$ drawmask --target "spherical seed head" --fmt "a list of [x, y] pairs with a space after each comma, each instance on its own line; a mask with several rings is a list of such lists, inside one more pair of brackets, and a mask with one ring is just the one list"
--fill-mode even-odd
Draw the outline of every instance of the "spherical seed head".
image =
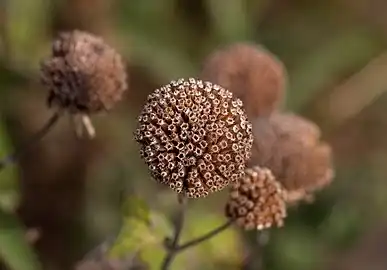
[[141, 147], [141, 154], [156, 181], [168, 185], [177, 192], [182, 192], [188, 197], [202, 197], [221, 189], [243, 176], [246, 162], [251, 157], [252, 137], [252, 127], [247, 118], [241, 101], [233, 97], [232, 93], [225, 89], [209, 82], [204, 82], [190, 78], [189, 80], [180, 79], [158, 89], [148, 96], [148, 100], [139, 118], [139, 125], [135, 137]]
[[332, 181], [334, 174], [332, 163], [332, 154], [330, 146], [320, 140], [320, 130], [314, 123], [301, 117], [291, 114], [276, 113], [265, 119], [256, 119], [254, 122], [254, 139], [253, 156], [250, 162], [253, 164], [263, 166], [269, 168], [287, 191], [291, 192], [295, 191], [299, 194], [309, 194], [328, 185]]
[[231, 188], [229, 199], [226, 205], [226, 216], [231, 219], [236, 220], [237, 224], [247, 230], [256, 229], [260, 230], [269, 228], [273, 226], [281, 227], [283, 225], [286, 215], [285, 194], [279, 182], [277, 182], [269, 169], [257, 167], [253, 167], [246, 170], [245, 176], [233, 184]]
[[88, 33], [76, 30], [76, 31], [63, 33], [53, 42], [52, 53], [51, 57], [42, 62], [41, 69], [41, 82], [49, 89], [48, 106], [58, 106], [66, 109], [73, 113], [94, 113], [103, 110], [108, 110], [112, 108], [115, 103], [121, 99], [122, 95], [127, 88], [127, 77], [124, 65], [120, 55], [100, 38]]
[[264, 116], [269, 114], [278, 108], [283, 98], [286, 78], [286, 72], [283, 64], [270, 53], [261, 47], [243, 43], [238, 43], [217, 51], [216, 51], [205, 60], [202, 74], [202, 78], [218, 84], [228, 89], [244, 102], [247, 113], [250, 117]]

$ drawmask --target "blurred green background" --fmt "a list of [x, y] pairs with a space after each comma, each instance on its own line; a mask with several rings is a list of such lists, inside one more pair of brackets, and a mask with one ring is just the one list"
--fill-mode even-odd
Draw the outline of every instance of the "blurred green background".
[[[159, 240], [171, 230], [168, 218], [176, 208], [174, 193], [153, 183], [139, 157], [133, 138], [136, 117], [148, 93], [159, 86], [179, 77], [197, 76], [203, 59], [218, 47], [238, 41], [250, 41], [264, 45], [283, 61], [288, 71], [286, 109], [292, 110], [316, 122], [321, 127], [324, 139], [332, 145], [335, 158], [336, 176], [333, 184], [318, 195], [315, 203], [291, 209], [285, 227], [262, 234], [245, 233], [232, 229], [205, 243], [181, 254], [172, 269], [210, 269], [312, 270], [317, 269], [342, 270], [387, 270], [387, 97], [384, 93], [387, 89], [387, 2], [383, 0], [329, 0], [323, 1], [289, 0], [11, 0], [0, 0], [0, 155], [4, 156], [38, 130], [53, 112], [46, 108], [46, 90], [39, 85], [39, 61], [49, 54], [51, 40], [60, 30], [81, 29], [101, 35], [124, 55], [128, 63], [129, 90], [124, 100], [109, 114], [93, 117], [98, 136], [94, 141], [76, 139], [68, 120], [64, 119], [16, 165], [0, 173], [0, 256], [9, 269], [24, 270], [47, 269], [71, 269], [89, 251], [121, 230], [123, 244], [116, 250], [117, 254], [129, 255], [138, 251], [134, 243], [143, 243], [142, 259], [156, 269], [163, 255]], [[226, 193], [222, 192], [208, 198], [191, 202], [184, 237], [189, 239], [224, 223], [223, 208]], [[143, 198], [152, 210], [151, 219], [158, 229], [151, 233], [123, 217], [122, 201], [135, 196]]]

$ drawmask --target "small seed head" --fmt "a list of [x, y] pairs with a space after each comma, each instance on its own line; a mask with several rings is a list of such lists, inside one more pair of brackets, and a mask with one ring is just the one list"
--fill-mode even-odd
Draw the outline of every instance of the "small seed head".
[[246, 169], [246, 175], [238, 181], [232, 184], [229, 199], [226, 205], [226, 216], [231, 219], [236, 220], [236, 224], [247, 230], [255, 229], [260, 230], [269, 228], [275, 226], [279, 227], [283, 226], [286, 215], [285, 194], [279, 182], [277, 182], [269, 169], [257, 167]]

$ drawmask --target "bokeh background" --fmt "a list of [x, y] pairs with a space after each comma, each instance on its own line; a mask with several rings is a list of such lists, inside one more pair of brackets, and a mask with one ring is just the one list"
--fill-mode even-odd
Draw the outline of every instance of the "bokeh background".
[[[261, 234], [241, 232], [234, 228], [203, 244], [181, 254], [172, 269], [231, 269], [298, 270], [326, 269], [333, 270], [372, 270], [387, 269], [387, 97], [387, 2], [383, 0], [335, 0], [317, 1], [295, 0], [92, 0], [0, 0], [0, 155], [4, 156], [36, 132], [53, 113], [46, 106], [46, 90], [39, 85], [39, 61], [49, 54], [51, 40], [60, 30], [83, 29], [102, 36], [122, 53], [128, 63], [129, 89], [123, 101], [109, 114], [93, 117], [97, 132], [96, 140], [77, 139], [66, 117], [16, 165], [0, 173], [0, 256], [9, 268], [17, 270], [51, 269], [70, 270], [86, 253], [117, 234], [124, 223], [122, 202], [135, 196], [142, 198], [156, 214], [156, 224], [164, 234], [170, 231], [169, 218], [176, 208], [175, 195], [152, 181], [139, 157], [133, 138], [136, 117], [149, 92], [170, 80], [199, 74], [203, 59], [218, 47], [238, 41], [247, 41], [262, 44], [282, 60], [289, 72], [285, 108], [314, 121], [321, 127], [324, 137], [334, 148], [336, 176], [332, 185], [318, 194], [315, 203], [291, 209], [285, 227]], [[183, 238], [189, 239], [224, 223], [223, 211], [225, 191], [190, 204]], [[127, 226], [124, 249], [128, 256], [139, 251], [132, 244], [146, 235]], [[156, 270], [163, 255], [162, 247], [153, 245], [141, 257]]]

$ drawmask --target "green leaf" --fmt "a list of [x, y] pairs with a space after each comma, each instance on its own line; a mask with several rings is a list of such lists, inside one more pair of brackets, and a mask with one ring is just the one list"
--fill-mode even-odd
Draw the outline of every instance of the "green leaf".
[[16, 218], [11, 214], [5, 212], [0, 209], [0, 258], [13, 270], [38, 270], [42, 268], [35, 254], [31, 248], [26, 241], [25, 237], [24, 228]]
[[[172, 226], [166, 216], [160, 213], [153, 211], [151, 215], [151, 229], [152, 227], [151, 233], [154, 237], [155, 241], [153, 243], [149, 243], [140, 253], [141, 259], [146, 262], [149, 269], [159, 269], [160, 266], [166, 254], [165, 248], [164, 248], [163, 244], [165, 237], [171, 236], [173, 232]], [[178, 263], [173, 263], [173, 267], [178, 267], [174, 269], [182, 269], [186, 266], [183, 263], [182, 265]]]
[[132, 196], [124, 202], [123, 210], [124, 214], [123, 223], [120, 232], [117, 237], [115, 242], [110, 250], [109, 255], [112, 258], [124, 258], [131, 254], [137, 254], [141, 256], [143, 252], [149, 250], [153, 247], [157, 246], [157, 249], [161, 250], [163, 249], [161, 245], [165, 236], [169, 235], [170, 231], [170, 225], [164, 216], [150, 210], [146, 202], [140, 198]]
[[135, 196], [132, 196], [123, 202], [123, 210], [124, 222], [128, 221], [129, 222], [134, 219], [137, 219], [145, 223], [149, 224], [150, 220], [150, 209], [145, 201], [140, 198]]
[[110, 256], [114, 258], [122, 258], [128, 255], [128, 254], [137, 253], [146, 246], [154, 243], [156, 239], [154, 237], [151, 232], [148, 224], [139, 219], [131, 218], [126, 220], [122, 228], [120, 233], [117, 238], [115, 243], [110, 251]]

